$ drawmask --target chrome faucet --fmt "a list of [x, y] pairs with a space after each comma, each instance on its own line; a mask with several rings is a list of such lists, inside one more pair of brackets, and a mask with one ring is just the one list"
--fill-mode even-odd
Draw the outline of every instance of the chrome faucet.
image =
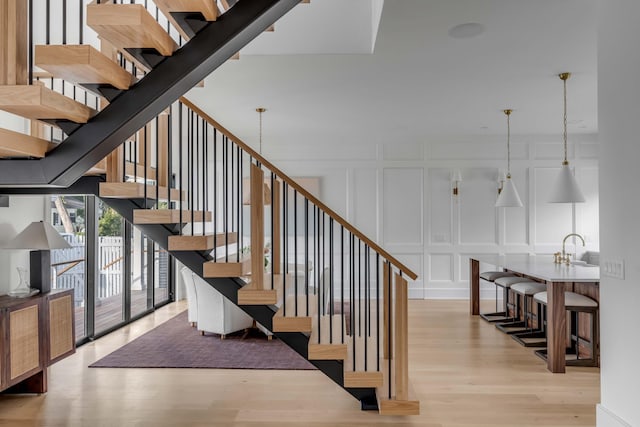
[[584, 238], [580, 235], [576, 233], [570, 233], [564, 237], [562, 244], [562, 252], [560, 257], [555, 258], [557, 263], [565, 263], [568, 265], [570, 262], [570, 255], [572, 254], [567, 254], [565, 250], [565, 247], [566, 241], [569, 237], [574, 236], [579, 238], [582, 242], [583, 246], [585, 246], [585, 242]]

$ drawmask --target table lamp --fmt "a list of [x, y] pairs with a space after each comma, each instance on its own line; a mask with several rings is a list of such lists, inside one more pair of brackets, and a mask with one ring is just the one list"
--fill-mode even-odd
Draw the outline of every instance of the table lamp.
[[40, 221], [38, 222], [33, 222], [22, 231], [10, 242], [4, 247], [7, 249], [30, 249], [30, 284], [22, 277], [23, 273], [19, 271], [21, 276], [19, 287], [9, 293], [10, 296], [23, 297], [33, 295], [39, 292], [45, 293], [50, 291], [51, 285], [51, 272], [50, 249], [64, 249], [73, 247], [48, 223]]

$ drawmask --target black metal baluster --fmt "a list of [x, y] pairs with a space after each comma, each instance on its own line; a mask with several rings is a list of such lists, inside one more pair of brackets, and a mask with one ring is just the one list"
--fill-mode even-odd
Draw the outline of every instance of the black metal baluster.
[[34, 57], [33, 48], [34, 44], [33, 33], [33, 17], [34, 13], [33, 4], [33, 0], [29, 0], [28, 5], [28, 36], [29, 40], [28, 49], [28, 62], [29, 60], [28, 69], [28, 85], [33, 85], [33, 75]]
[[[234, 153], [235, 151], [234, 144], [230, 141], [230, 149], [231, 155], [230, 164], [231, 162], [230, 171], [230, 175], [231, 207], [231, 213], [230, 211], [231, 219], [231, 229], [236, 231], [235, 217], [236, 219], [235, 210], [236, 212], [235, 189], [235, 181], [236, 177], [235, 172], [235, 157]], [[240, 253], [236, 253], [236, 261], [239, 262], [240, 260]]]
[[243, 200], [244, 196], [243, 179], [244, 167], [243, 163], [244, 159], [244, 151], [238, 147], [239, 155], [239, 170], [238, 177], [239, 175], [238, 193], [239, 191], [238, 200], [238, 207], [239, 217], [238, 222], [239, 226], [238, 230], [237, 247], [237, 252], [240, 253], [242, 248], [244, 229], [244, 209]]
[[[200, 172], [198, 159], [200, 155], [200, 145], [201, 141], [200, 136], [200, 121], [198, 115], [194, 113], [195, 123], [195, 134], [193, 154], [194, 154], [193, 168], [194, 186], [194, 193], [195, 202], [192, 208], [192, 212], [196, 209], [201, 210], [200, 189], [201, 185]], [[195, 235], [195, 229], [196, 221], [194, 217], [192, 224], [192, 235]], [[202, 224], [204, 228], [204, 212], [202, 212]]]
[[275, 190], [274, 186], [276, 183], [275, 174], [271, 171], [270, 177], [271, 187], [270, 185], [271, 199], [270, 209], [271, 213], [271, 246], [270, 250], [271, 256], [271, 289], [273, 290], [275, 286], [274, 272], [275, 260], [275, 252], [274, 246], [275, 238], [279, 238], [279, 236], [275, 236], [274, 228], [276, 221], [280, 221], [280, 217], [276, 218], [274, 217], [275, 209]]
[[[209, 183], [208, 164], [209, 154], [208, 139], [209, 131], [208, 133], [209, 125], [205, 120], [204, 125], [204, 137], [203, 146], [204, 150], [203, 163], [203, 168], [204, 180], [203, 184], [204, 204], [204, 211], [206, 214], [209, 210]], [[206, 235], [205, 222], [203, 217], [203, 236]], [[217, 241], [215, 235], [213, 237], [213, 242], [214, 248], [217, 244]]]
[[356, 294], [355, 287], [355, 239], [354, 235], [350, 232], [350, 268], [351, 276], [350, 291], [351, 295], [350, 300], [350, 312], [352, 345], [353, 361], [353, 366], [352, 370], [355, 371], [356, 369], [356, 332], [355, 325], [356, 327], [355, 316], [355, 298]]
[[324, 269], [321, 265], [320, 240], [320, 218], [319, 209], [316, 205], [314, 218], [316, 223], [317, 236], [317, 240], [316, 244], [317, 248], [318, 266], [317, 298], [318, 336], [318, 345], [321, 341], [321, 318], [322, 314], [321, 305], [321, 298], [323, 291], [322, 291], [324, 283]]
[[[217, 242], [217, 227], [219, 214], [217, 208], [217, 170], [218, 172], [217, 163], [217, 130], [214, 126], [213, 131], [213, 233], [215, 241]], [[218, 257], [217, 248], [218, 246], [216, 242], [213, 253], [213, 259], [215, 263]]]
[[361, 243], [362, 243], [360, 239], [358, 239], [358, 273], [357, 277], [358, 293], [358, 336], [362, 336], [362, 317], [363, 313], [362, 308], [362, 287], [361, 264]]
[[345, 226], [341, 225], [340, 238], [340, 286], [341, 288], [340, 293], [341, 301], [340, 310], [342, 327], [341, 328], [341, 343], [344, 344], [345, 333], [345, 329], [344, 302], [344, 282], [345, 284], [344, 275], [344, 227]]
[[179, 157], [178, 161], [179, 173], [179, 193], [180, 195], [178, 203], [179, 207], [179, 220], [182, 225], [183, 209], [183, 169], [183, 110], [184, 108], [182, 103], [179, 103], [179, 118], [178, 147], [178, 153]]
[[392, 380], [391, 382], [392, 376], [391, 362], [392, 354], [392, 336], [391, 332], [393, 329], [391, 312], [392, 308], [391, 302], [393, 298], [392, 297], [393, 290], [391, 284], [392, 273], [391, 268], [389, 261], [385, 261], [388, 267], [387, 270], [387, 278], [389, 286], [389, 290], [388, 299], [383, 303], [387, 304], [387, 323], [388, 327], [387, 348], [389, 357], [388, 366], [388, 398], [391, 399], [392, 395]]
[[369, 332], [370, 331], [368, 321], [369, 294], [368, 291], [368, 251], [366, 243], [365, 246], [365, 257], [364, 261], [365, 269], [365, 281], [364, 279], [365, 287], [364, 291], [365, 295], [365, 315], [364, 338], [364, 370], [367, 371], [368, 342]]
[[143, 180], [143, 184], [144, 204], [145, 208], [148, 206], [147, 182], [148, 154], [147, 151], [148, 134], [147, 136], [147, 125], [145, 124], [143, 131], [143, 141], [144, 145], [143, 150], [144, 163]]
[[227, 263], [229, 259], [228, 254], [228, 244], [229, 240], [228, 227], [228, 160], [227, 137], [225, 134], [223, 137], [223, 185], [223, 198], [224, 196], [223, 205], [223, 220], [225, 236], [225, 260]]
[[[188, 159], [189, 165], [189, 173], [190, 185], [189, 187], [190, 201], [189, 205], [191, 221], [191, 235], [194, 235], [195, 215], [195, 210], [196, 208], [194, 203], [195, 193], [195, 182], [194, 161], [195, 127], [197, 126], [197, 122], [194, 124], [195, 114], [190, 108], [190, 127], [189, 150], [189, 155]], [[180, 226], [182, 227], [182, 223]]]
[[82, 45], [83, 43], [84, 21], [84, 9], [83, 0], [79, 0], [79, 44]]
[[380, 285], [380, 254], [376, 252], [376, 359], [377, 363], [376, 370], [380, 372]]
[[[155, 208], [158, 209], [159, 205], [160, 198], [159, 189], [160, 188], [159, 181], [159, 173], [160, 175], [159, 162], [160, 153], [159, 144], [160, 139], [159, 136], [159, 124], [160, 120], [157, 116], [154, 120], [155, 124], [155, 180], [155, 186], [156, 190], [155, 199]], [[169, 185], [166, 185], [167, 189], [167, 197], [170, 197], [170, 190]]]
[[309, 242], [308, 236], [309, 232], [308, 226], [309, 214], [309, 200], [305, 197], [304, 224], [305, 232], [305, 250], [304, 254], [305, 264], [305, 277], [304, 286], [305, 284], [306, 313], [307, 317], [309, 314], [309, 258], [309, 250], [308, 246]]
[[66, 46], [67, 36], [67, 0], [62, 0], [62, 44]]
[[[171, 190], [174, 186], [172, 171], [172, 138], [173, 104], [169, 109], [169, 113], [167, 121], [167, 164], [166, 185], [168, 189], [167, 198], [167, 208], [171, 210]], [[183, 195], [179, 194], [179, 199]]]
[[294, 285], [295, 307], [295, 316], [298, 317], [298, 259], [297, 242], [298, 238], [297, 227], [298, 223], [297, 208], [297, 191], [294, 187], [293, 194], [294, 222]]
[[333, 316], [334, 312], [333, 301], [333, 288], [334, 284], [333, 271], [333, 218], [329, 217], [329, 276], [329, 300], [324, 303], [325, 309], [328, 303], [329, 305], [329, 313], [330, 335], [330, 343], [333, 343]]
[[45, 26], [45, 43], [46, 45], [50, 45], [50, 38], [51, 34], [50, 29], [51, 25], [50, 20], [50, 0], [46, 0], [45, 13], [46, 17]]
[[288, 210], [288, 186], [286, 182], [283, 182], [283, 192], [282, 196], [283, 206], [283, 269], [283, 311], [286, 316], [286, 281], [288, 270], [288, 217], [289, 219]]

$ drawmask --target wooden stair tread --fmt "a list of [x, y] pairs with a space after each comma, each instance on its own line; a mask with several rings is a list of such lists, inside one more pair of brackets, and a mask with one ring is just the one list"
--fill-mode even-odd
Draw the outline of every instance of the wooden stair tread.
[[46, 140], [5, 129], [0, 128], [0, 158], [14, 157], [31, 157], [42, 158], [55, 145]]
[[229, 234], [222, 233], [212, 234], [211, 232], [204, 235], [179, 235], [169, 236], [168, 241], [168, 251], [188, 251], [192, 250], [197, 251], [202, 251], [211, 250], [217, 247], [224, 246], [225, 244], [233, 244], [237, 242], [237, 232], [227, 233]]
[[[284, 304], [281, 301], [280, 307], [273, 318], [273, 332], [297, 332], [312, 333], [312, 322], [314, 317], [317, 312], [317, 296], [312, 294], [308, 295], [308, 305], [307, 302], [307, 295], [302, 294], [300, 295], [288, 295]], [[297, 316], [296, 313], [296, 299], [297, 301]], [[307, 311], [307, 304], [309, 308]]]
[[171, 56], [178, 46], [170, 36], [141, 4], [89, 4], [87, 8], [87, 25], [96, 31], [100, 38], [104, 39], [121, 51], [128, 48], [149, 48], [154, 49], [163, 56]]
[[[318, 321], [318, 316], [312, 317], [312, 332], [310, 336], [308, 347], [308, 360], [345, 360], [347, 357], [348, 346], [350, 342], [350, 338], [344, 329], [344, 315], [322, 315]], [[318, 332], [318, 323], [320, 323], [320, 329]], [[342, 338], [344, 332], [344, 343]]]
[[[180, 210], [172, 209], [134, 209], [133, 216], [134, 224], [178, 224], [180, 221]], [[203, 211], [193, 211], [193, 221], [197, 222], [208, 221], [212, 221], [212, 215], [209, 211], [203, 214]], [[192, 221], [192, 211], [188, 210], [182, 210], [182, 223], [186, 224]]]
[[174, 17], [173, 13], [178, 12], [199, 12], [203, 16], [205, 20], [211, 22], [217, 19], [219, 12], [215, 0], [154, 0], [155, 4], [171, 23], [179, 32], [185, 40], [189, 40], [190, 36], [181, 27]]
[[74, 83], [83, 84], [93, 83], [98, 84], [108, 84], [119, 89], [128, 90], [133, 80], [133, 76], [101, 52], [89, 45], [36, 45], [35, 50], [35, 64], [41, 68], [49, 72], [54, 76]]
[[250, 272], [251, 266], [251, 258], [247, 255], [241, 255], [238, 261], [235, 254], [230, 254], [227, 262], [224, 258], [206, 262], [203, 265], [203, 277], [208, 278], [215, 278], [238, 277], [246, 276]]
[[74, 100], [41, 85], [7, 85], [5, 86], [0, 86], [0, 109], [26, 118], [40, 120], [63, 119], [72, 121], [78, 123], [85, 123], [95, 114], [94, 110]]
[[[420, 403], [417, 399], [410, 380], [408, 384], [408, 392], [409, 398], [406, 400], [395, 400], [395, 386], [393, 381], [391, 381], [391, 398], [389, 398], [389, 381], [388, 374], [384, 374], [383, 386], [376, 388], [376, 396], [378, 401], [379, 413], [382, 415], [419, 415], [420, 411]], [[389, 371], [389, 363], [391, 366], [391, 371], [393, 376], [394, 368], [394, 359], [390, 360], [381, 360], [381, 369], [384, 373]]]
[[290, 282], [292, 278], [289, 274], [285, 280], [285, 275], [279, 274], [264, 274], [262, 283], [256, 283], [250, 273], [246, 278], [248, 284], [238, 291], [238, 302], [242, 305], [276, 305], [282, 298], [284, 285], [285, 281]]
[[[137, 199], [145, 197], [145, 185], [141, 183], [131, 182], [107, 182], [103, 183], [100, 183], [100, 197], [108, 198], [127, 199]], [[156, 189], [160, 200], [167, 200], [169, 194], [172, 201], [178, 201], [182, 195], [182, 200], [186, 200], [186, 193], [177, 189], [170, 189], [170, 193], [166, 187], [165, 187], [146, 184], [147, 198], [150, 199], [156, 199]]]

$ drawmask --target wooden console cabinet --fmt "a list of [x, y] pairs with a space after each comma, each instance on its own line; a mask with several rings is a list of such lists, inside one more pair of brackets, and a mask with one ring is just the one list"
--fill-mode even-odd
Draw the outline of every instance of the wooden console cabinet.
[[44, 294], [22, 299], [0, 296], [0, 391], [6, 390], [20, 392], [43, 393], [47, 391], [47, 366], [75, 352], [75, 342], [73, 294], [72, 290], [55, 290]]

